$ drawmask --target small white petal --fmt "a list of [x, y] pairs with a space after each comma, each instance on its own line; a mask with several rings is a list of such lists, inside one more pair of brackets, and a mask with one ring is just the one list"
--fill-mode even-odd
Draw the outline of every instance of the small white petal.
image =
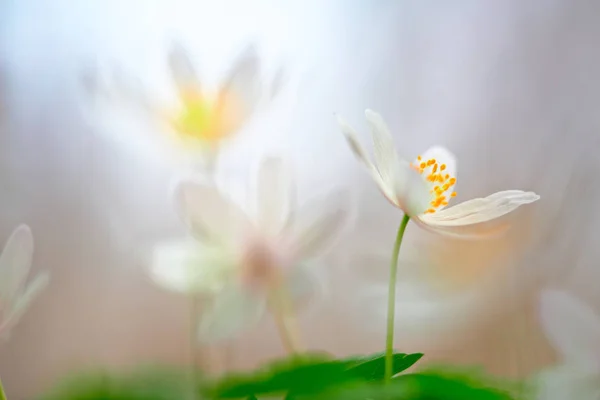
[[183, 240], [163, 243], [155, 247], [150, 270], [150, 275], [156, 284], [168, 290], [187, 294], [194, 293], [201, 293], [210, 294], [215, 293], [222, 289], [233, 271], [234, 263], [232, 257], [217, 247], [203, 245], [193, 240]]
[[398, 166], [398, 156], [395, 149], [394, 141], [387, 125], [381, 115], [369, 109], [364, 112], [367, 120], [371, 126], [371, 134], [374, 147], [374, 151], [376, 166], [384, 183], [389, 186], [393, 185]]
[[1, 334], [5, 334], [11, 330], [18, 322], [33, 300], [47, 287], [50, 278], [48, 272], [42, 272], [34, 277], [31, 283], [26, 286], [25, 290], [16, 300], [7, 311], [7, 315], [1, 323], [0, 330]]
[[513, 211], [522, 205], [528, 204], [539, 200], [540, 196], [532, 192], [526, 192], [515, 190], [509, 190], [495, 193], [485, 198], [474, 199], [467, 201], [433, 214], [426, 214], [419, 217], [423, 222], [432, 226], [441, 227], [466, 226], [489, 221], [500, 217]]
[[241, 287], [232, 285], [225, 288], [214, 298], [214, 302], [207, 309], [203, 311], [199, 328], [199, 335], [198, 340], [206, 342], [211, 342], [233, 338], [259, 321], [264, 314], [266, 307], [266, 300], [263, 296], [245, 290]]
[[261, 85], [259, 73], [259, 58], [255, 47], [252, 44], [245, 49], [234, 63], [232, 68], [222, 86], [216, 101], [216, 112], [221, 122], [226, 125], [226, 129], [231, 130], [238, 129], [242, 124], [246, 122], [253, 113], [260, 99], [261, 93]]
[[423, 214], [430, 206], [431, 196], [429, 187], [422, 178], [417, 171], [413, 170], [407, 162], [399, 162], [397, 171], [395, 172], [394, 193], [397, 203], [403, 209], [405, 213], [412, 217]]
[[261, 161], [257, 177], [256, 192], [257, 198], [256, 200], [258, 225], [266, 234], [271, 235], [279, 233], [288, 221], [294, 204], [295, 196], [294, 184], [289, 166], [285, 164], [281, 158], [267, 157]]
[[22, 289], [30, 270], [34, 245], [34, 241], [32, 233], [30, 229], [27, 225], [19, 225], [13, 232], [7, 241], [0, 257], [0, 298], [3, 303], [11, 303]]
[[174, 191], [175, 202], [183, 220], [188, 224], [196, 235], [202, 240], [214, 241], [226, 246], [235, 244], [248, 229], [250, 222], [247, 216], [240, 208], [224, 195], [220, 191], [213, 183], [191, 180], [184, 180], [177, 185]]
[[586, 304], [580, 301], [569, 294], [558, 290], [544, 290], [540, 297], [540, 316], [545, 335], [551, 343], [567, 362], [573, 362], [585, 366], [600, 368], [598, 354], [600, 354], [600, 316]]
[[196, 71], [190, 58], [188, 53], [182, 45], [175, 42], [171, 44], [168, 54], [168, 62], [170, 71], [173, 79], [180, 93], [192, 90], [197, 93], [200, 93], [201, 88]]
[[341, 129], [343, 134], [353, 153], [358, 160], [365, 167], [372, 178], [386, 197], [391, 201], [392, 201], [394, 189], [393, 185], [389, 185], [383, 181], [379, 172], [373, 163], [372, 163], [367, 154], [356, 138], [357, 134], [349, 124], [340, 116], [336, 115], [337, 122]]
[[297, 222], [293, 228], [295, 232], [295, 241], [293, 245], [298, 255], [303, 258], [311, 258], [322, 254], [335, 244], [343, 231], [349, 224], [351, 215], [350, 194], [344, 190], [338, 190], [308, 202], [298, 209], [296, 220]]

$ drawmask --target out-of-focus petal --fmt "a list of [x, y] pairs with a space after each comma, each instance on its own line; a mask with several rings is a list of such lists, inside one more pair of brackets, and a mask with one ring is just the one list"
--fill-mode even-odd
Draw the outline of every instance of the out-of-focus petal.
[[181, 44], [182, 43], [172, 42], [168, 52], [168, 65], [174, 82], [180, 94], [184, 97], [186, 93], [192, 92], [198, 94], [201, 92], [201, 88], [197, 73], [187, 51], [185, 49]]
[[257, 202], [257, 221], [262, 231], [269, 235], [278, 234], [286, 224], [293, 208], [295, 196], [294, 184], [291, 171], [289, 167], [281, 158], [273, 157], [266, 157], [260, 164], [257, 176], [256, 190]]
[[221, 193], [214, 183], [197, 180], [182, 180], [176, 186], [174, 192], [175, 202], [184, 221], [189, 224], [194, 233], [202, 240], [215, 241], [225, 246], [237, 243], [241, 235], [246, 233], [250, 224], [248, 217], [239, 207]]
[[551, 343], [562, 356], [565, 361], [589, 367], [600, 373], [600, 317], [587, 305], [565, 292], [547, 289], [541, 293], [539, 308], [541, 322], [546, 336]]
[[351, 197], [349, 192], [345, 190], [338, 190], [317, 198], [300, 207], [297, 214], [294, 235], [295, 239], [293, 246], [298, 256], [304, 259], [308, 259], [320, 255], [334, 245], [343, 231], [349, 224], [352, 213]]
[[4, 335], [8, 333], [18, 322], [33, 300], [45, 289], [49, 282], [50, 278], [50, 274], [47, 272], [41, 272], [33, 278], [32, 282], [27, 285], [24, 291], [15, 301], [11, 306], [10, 310], [7, 310], [7, 314], [1, 323], [0, 328], [0, 333]]
[[367, 108], [365, 115], [367, 120], [371, 126], [371, 134], [374, 147], [375, 163], [382, 179], [386, 186], [394, 186], [395, 177], [398, 167], [398, 158], [392, 136], [387, 125], [381, 115]]
[[522, 205], [531, 203], [539, 200], [540, 196], [532, 192], [527, 192], [516, 190], [509, 190], [495, 193], [483, 199], [479, 198], [470, 200], [436, 213], [423, 215], [419, 218], [426, 224], [436, 227], [442, 227], [465, 226], [489, 221], [500, 217], [513, 211]]
[[0, 257], [0, 298], [3, 303], [10, 303], [18, 296], [24, 285], [30, 270], [34, 245], [34, 240], [31, 230], [28, 226], [23, 224], [17, 227], [8, 239]]
[[570, 365], [561, 365], [541, 372], [534, 380], [535, 400], [588, 400], [600, 398], [600, 378], [597, 372]]
[[258, 55], [255, 47], [251, 45], [245, 49], [234, 63], [232, 68], [224, 81], [216, 101], [215, 112], [223, 130], [227, 132], [233, 131], [239, 129], [250, 117], [253, 113], [260, 99], [261, 95], [260, 64]]
[[213, 302], [202, 314], [198, 333], [200, 341], [211, 342], [233, 338], [245, 330], [250, 328], [259, 321], [264, 314], [266, 307], [266, 298], [245, 290], [241, 287], [236, 285], [230, 285], [225, 288], [215, 297]]
[[231, 275], [234, 267], [233, 261], [229, 255], [217, 247], [203, 245], [196, 241], [190, 240], [171, 241], [157, 245], [154, 249], [150, 271], [150, 275], [156, 284], [168, 290], [187, 294], [192, 293], [212, 294], [221, 290]]

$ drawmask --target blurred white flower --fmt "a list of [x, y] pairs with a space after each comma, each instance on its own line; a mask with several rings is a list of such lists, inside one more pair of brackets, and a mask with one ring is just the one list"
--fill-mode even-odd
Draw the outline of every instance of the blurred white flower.
[[540, 315], [542, 327], [547, 338], [559, 354], [562, 360], [562, 364], [543, 371], [536, 378], [537, 400], [587, 400], [600, 399], [600, 316], [584, 303], [565, 292], [554, 290], [544, 290], [540, 297]]
[[[283, 68], [279, 70], [267, 86], [262, 82], [260, 61], [255, 46], [249, 45], [233, 63], [216, 93], [210, 93], [202, 82], [186, 50], [181, 44], [175, 42], [169, 47], [167, 56], [168, 68], [171, 74], [179, 104], [175, 106], [165, 106], [155, 101], [130, 77], [115, 71], [114, 76], [113, 88], [117, 95], [138, 107], [151, 119], [155, 119], [170, 132], [174, 145], [195, 162], [212, 168], [221, 144], [236, 133], [249, 121], [263, 97], [270, 101], [280, 93], [284, 80]], [[99, 90], [97, 82], [85, 83], [93, 91]], [[111, 90], [101, 90], [107, 93]]]
[[308, 203], [302, 207], [296, 207], [294, 184], [289, 170], [280, 158], [266, 158], [260, 163], [255, 186], [254, 201], [244, 209], [240, 208], [212, 183], [190, 180], [180, 182], [175, 191], [175, 198], [180, 212], [196, 239], [167, 243], [156, 248], [152, 270], [155, 281], [163, 287], [181, 292], [213, 295], [212, 306], [202, 314], [199, 332], [202, 340], [228, 339], [259, 319], [268, 306], [278, 308], [281, 290], [290, 298], [292, 309], [312, 296], [319, 287], [312, 269], [319, 264], [315, 261], [338, 237], [340, 232], [348, 223], [349, 209], [342, 205], [350, 198], [343, 192], [336, 192]]
[[357, 134], [345, 121], [338, 116], [338, 121], [347, 140], [356, 157], [366, 168], [379, 187], [385, 197], [395, 206], [401, 209], [419, 225], [427, 230], [446, 235], [459, 237], [465, 235], [454, 228], [482, 223], [501, 217], [522, 205], [531, 203], [540, 199], [536, 193], [517, 190], [510, 190], [498, 192], [483, 198], [476, 198], [445, 209], [451, 198], [455, 197], [454, 187], [456, 183], [456, 158], [447, 149], [437, 146], [431, 148], [417, 158], [413, 164], [400, 158], [395, 149], [392, 136], [383, 118], [372, 110], [366, 110], [365, 115], [371, 127], [371, 133], [374, 146], [375, 164], [371, 162], [365, 151], [356, 139]]
[[30, 228], [25, 225], [21, 225], [13, 231], [0, 256], [0, 335], [6, 338], [10, 334], [10, 330], [15, 326], [32, 301], [46, 286], [49, 280], [48, 272], [39, 273], [28, 285], [26, 282], [31, 266], [34, 243]]

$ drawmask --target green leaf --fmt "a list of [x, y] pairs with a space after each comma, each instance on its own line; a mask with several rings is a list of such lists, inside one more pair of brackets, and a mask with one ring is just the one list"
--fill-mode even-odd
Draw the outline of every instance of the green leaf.
[[272, 362], [254, 372], [230, 374], [205, 388], [204, 394], [211, 398], [246, 398], [252, 395], [280, 394], [290, 392], [297, 394], [313, 393], [340, 382], [347, 382], [349, 378], [346, 363], [321, 355], [309, 354], [311, 355], [300, 355]]
[[178, 369], [170, 368], [143, 367], [127, 373], [116, 375], [102, 370], [90, 371], [70, 376], [47, 393], [41, 396], [41, 400], [170, 400], [174, 398], [182, 398], [190, 393], [190, 382], [186, 374]]
[[[383, 380], [385, 375], [385, 353], [376, 353], [376, 354], [351, 361], [350, 367], [348, 371], [371, 381]], [[423, 353], [414, 353], [410, 354], [400, 353], [395, 353], [393, 356], [393, 364], [392, 375], [396, 375], [412, 366], [423, 357]]]
[[297, 400], [362, 400], [366, 399], [377, 400], [462, 400], [466, 399], [473, 400], [514, 400], [510, 393], [498, 388], [475, 384], [471, 381], [431, 374], [408, 374], [400, 376], [388, 383], [382, 381], [376, 382], [355, 383], [313, 395], [301, 397]]

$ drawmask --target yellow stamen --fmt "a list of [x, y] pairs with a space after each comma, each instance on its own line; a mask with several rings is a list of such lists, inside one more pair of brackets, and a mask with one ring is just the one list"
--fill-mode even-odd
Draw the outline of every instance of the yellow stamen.
[[410, 164], [410, 166], [422, 175], [424, 175], [425, 180], [435, 185], [430, 191], [432, 198], [430, 205], [431, 207], [424, 213], [429, 214], [435, 213], [440, 208], [448, 205], [448, 200], [456, 196], [456, 192], [448, 193], [456, 183], [456, 178], [447, 173], [441, 173], [447, 170], [447, 164], [439, 164], [437, 160], [433, 158], [424, 161], [421, 155], [417, 157], [418, 164]]

